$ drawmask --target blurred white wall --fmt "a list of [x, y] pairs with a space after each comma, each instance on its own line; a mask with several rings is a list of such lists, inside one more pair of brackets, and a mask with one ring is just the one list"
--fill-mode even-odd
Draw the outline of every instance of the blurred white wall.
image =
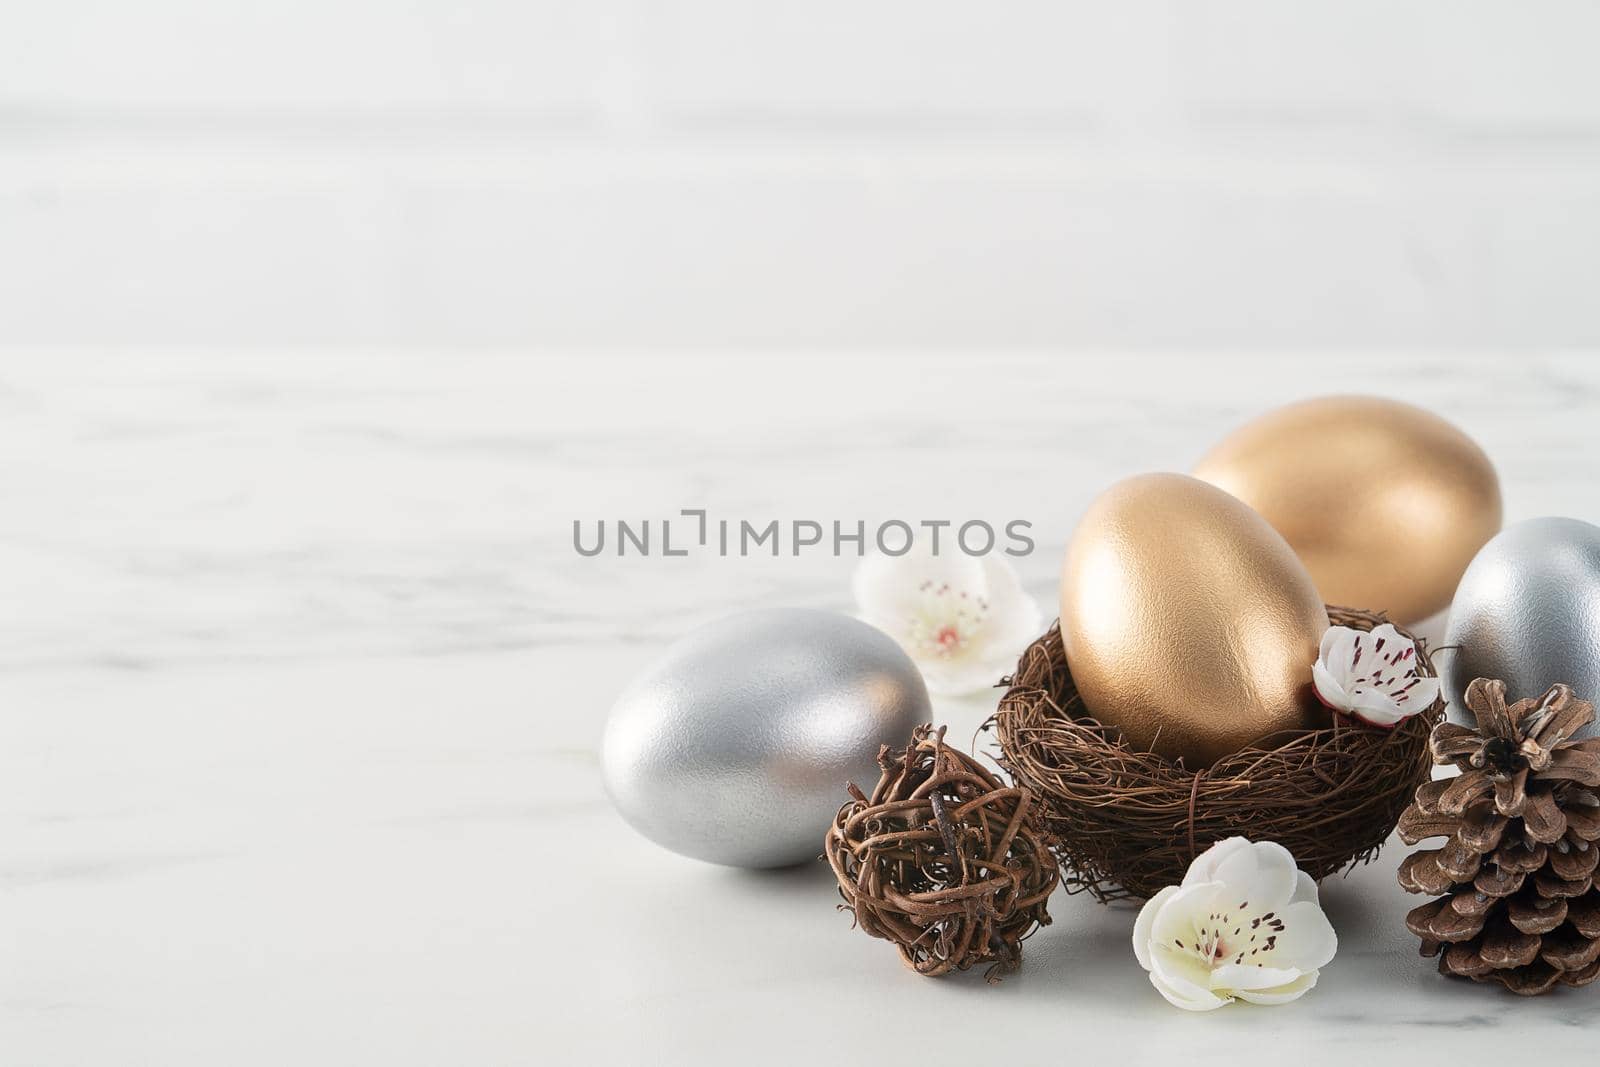
[[570, 0], [5, 1], [0, 7], [0, 343], [435, 346], [923, 346], [1540, 347], [1600, 344], [1600, 4], [1590, 0], [1328, 0], [988, 0]]

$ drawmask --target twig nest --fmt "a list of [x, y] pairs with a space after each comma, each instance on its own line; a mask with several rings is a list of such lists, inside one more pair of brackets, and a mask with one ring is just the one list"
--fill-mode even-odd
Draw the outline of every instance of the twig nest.
[[835, 873], [844, 905], [867, 934], [894, 942], [905, 964], [922, 975], [938, 976], [986, 963], [990, 982], [1020, 966], [1021, 942], [1039, 926], [1051, 922], [1045, 905], [1059, 878], [1038, 805], [1029, 789], [1008, 786], [971, 756], [944, 745], [944, 727], [920, 726], [903, 752], [883, 745], [877, 758], [883, 773], [869, 798], [851, 783], [852, 800], [840, 809], [825, 841], [825, 855]]
[[[1326, 728], [1286, 730], [1262, 738], [1202, 769], [1127, 745], [1120, 732], [1087, 716], [1072, 680], [1057, 626], [1025, 650], [991, 724], [999, 741], [1002, 767], [1040, 798], [1069, 893], [1087, 891], [1101, 901], [1148, 898], [1167, 885], [1179, 883], [1190, 863], [1211, 845], [1236, 835], [1282, 843], [1315, 880], [1376, 856], [1418, 787], [1430, 778], [1429, 733], [1444, 711], [1437, 698], [1423, 711], [1386, 730], [1332, 711]], [[1382, 614], [1328, 607], [1332, 624], [1368, 631], [1388, 622]], [[1424, 642], [1415, 639], [1418, 676], [1436, 676]]]

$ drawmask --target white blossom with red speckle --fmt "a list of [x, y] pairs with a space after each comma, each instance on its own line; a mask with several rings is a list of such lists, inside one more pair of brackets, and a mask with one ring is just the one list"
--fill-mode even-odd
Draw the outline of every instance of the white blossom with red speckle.
[[1439, 680], [1419, 674], [1415, 643], [1387, 622], [1368, 632], [1341, 626], [1331, 626], [1322, 639], [1319, 658], [1313, 668], [1314, 690], [1325, 705], [1375, 726], [1389, 728], [1433, 705], [1439, 693]]
[[917, 664], [931, 692], [956, 696], [992, 686], [1014, 669], [1020, 652], [1038, 635], [1042, 620], [1037, 602], [1023, 590], [1013, 567], [1001, 557], [971, 557], [953, 548], [941, 555], [914, 551], [902, 556], [872, 555], [863, 559], [854, 576], [854, 592], [862, 619], [893, 637]]
[[1333, 959], [1338, 938], [1320, 906], [1317, 886], [1282, 845], [1233, 837], [1217, 843], [1194, 860], [1180, 885], [1165, 887], [1145, 904], [1137, 919], [1133, 937], [1135, 955], [1162, 996], [1177, 1007], [1196, 1012], [1215, 1010], [1238, 999], [1257, 1004], [1283, 1004], [1297, 999], [1316, 985], [1321, 968]]

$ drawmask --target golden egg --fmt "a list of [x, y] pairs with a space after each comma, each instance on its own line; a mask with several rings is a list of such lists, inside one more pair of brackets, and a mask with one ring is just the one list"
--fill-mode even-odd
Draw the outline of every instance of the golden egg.
[[1486, 454], [1460, 430], [1432, 413], [1404, 403], [1373, 397], [1324, 397], [1280, 408], [1234, 431], [1201, 460], [1193, 473], [1252, 506], [1282, 535], [1304, 562], [1325, 602], [1386, 612], [1401, 624], [1417, 622], [1447, 607], [1470, 560], [1501, 527], [1502, 507], [1498, 477]]
[[1061, 632], [1067, 663], [1087, 711], [1103, 723], [1120, 728], [1127, 743], [1200, 768], [1278, 730], [1324, 726], [1328, 720], [1311, 693], [1312, 667], [1329, 620], [1309, 574], [1281, 536], [1257, 513], [1215, 487], [1186, 475], [1165, 473], [1132, 477], [1110, 488], [1091, 505], [1071, 538], [1062, 571]]

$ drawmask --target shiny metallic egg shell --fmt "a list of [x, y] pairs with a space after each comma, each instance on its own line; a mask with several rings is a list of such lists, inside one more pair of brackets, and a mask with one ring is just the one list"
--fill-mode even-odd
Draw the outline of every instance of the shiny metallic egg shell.
[[[1508, 527], [1486, 544], [1469, 565], [1456, 592], [1439, 658], [1452, 720], [1471, 725], [1472, 717], [1461, 701], [1466, 688], [1476, 676], [1505, 680], [1509, 700], [1537, 697], [1555, 683], [1569, 684], [1577, 697], [1593, 702], [1600, 698], [1600, 528], [1577, 519], [1548, 517], [1528, 520]], [[1593, 725], [1577, 736], [1595, 736]]]
[[928, 694], [916, 666], [891, 638], [865, 623], [835, 612], [772, 608], [733, 616], [689, 633], [638, 678], [617, 700], [606, 726], [601, 757], [606, 788], [619, 812], [639, 832], [668, 849], [705, 861], [743, 867], [773, 867], [804, 862], [819, 857], [824, 833], [847, 796], [847, 780], [869, 792], [880, 774], [875, 759], [881, 744], [904, 745], [914, 727], [932, 718]]

